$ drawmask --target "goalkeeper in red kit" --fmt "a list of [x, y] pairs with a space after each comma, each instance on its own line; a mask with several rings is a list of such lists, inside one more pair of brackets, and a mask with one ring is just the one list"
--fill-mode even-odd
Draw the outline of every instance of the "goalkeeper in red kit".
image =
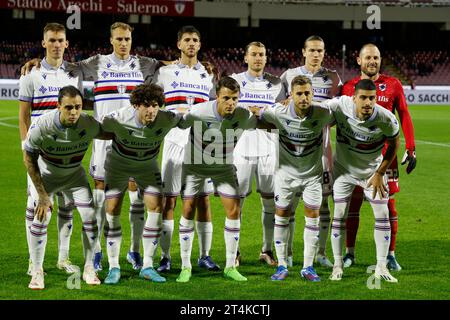
[[[366, 44], [361, 49], [357, 58], [357, 62], [361, 69], [361, 75], [353, 79], [346, 82], [342, 88], [341, 95], [353, 96], [355, 84], [361, 79], [371, 79], [376, 83], [377, 103], [392, 112], [397, 112], [405, 139], [406, 143], [406, 150], [401, 163], [402, 165], [407, 164], [406, 171], [407, 175], [416, 167], [416, 160], [414, 134], [413, 124], [408, 109], [402, 85], [400, 81], [396, 78], [379, 73], [381, 64], [381, 57], [379, 49], [373, 44]], [[394, 251], [395, 251], [396, 236], [398, 227], [398, 221], [394, 195], [400, 191], [398, 180], [399, 175], [397, 158], [395, 157], [386, 173], [389, 187], [389, 200], [388, 204], [391, 229], [391, 239], [387, 261], [388, 268], [395, 271], [400, 271], [401, 267], [396, 260]], [[355, 261], [354, 247], [359, 223], [359, 213], [363, 200], [363, 191], [361, 187], [356, 187], [353, 192], [351, 201], [349, 206], [348, 215], [346, 222], [346, 254], [344, 257], [344, 267], [350, 267]], [[384, 145], [383, 154], [388, 146]]]

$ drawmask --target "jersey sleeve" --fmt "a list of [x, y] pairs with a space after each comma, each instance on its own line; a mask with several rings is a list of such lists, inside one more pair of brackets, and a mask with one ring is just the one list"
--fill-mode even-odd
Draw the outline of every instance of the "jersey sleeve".
[[115, 125], [116, 121], [115, 116], [116, 113], [115, 112], [105, 115], [101, 124], [102, 130], [106, 132], [114, 133]]
[[337, 71], [333, 70], [331, 71], [330, 72], [330, 76], [332, 80], [331, 95], [331, 97], [339, 96], [342, 89], [343, 84], [341, 80]]
[[257, 118], [254, 114], [249, 111], [245, 109], [247, 119], [246, 119], [245, 123], [244, 123], [242, 128], [245, 129], [255, 129], [257, 124]]
[[162, 64], [157, 60], [153, 58], [148, 57], [138, 56], [139, 62], [143, 75], [144, 79], [152, 79], [154, 76], [156, 72]]
[[32, 124], [29, 129], [27, 135], [27, 137], [25, 143], [25, 150], [29, 153], [37, 154], [39, 151], [42, 144], [43, 138], [39, 124], [39, 121], [36, 121], [36, 123]]
[[80, 70], [82, 72], [83, 78], [96, 80], [97, 72], [99, 65], [100, 57], [99, 53], [98, 55], [93, 56], [81, 61], [76, 64], [77, 66]]
[[89, 115], [86, 114], [87, 118], [88, 127], [91, 132], [91, 136], [94, 137], [95, 137], [99, 135], [101, 131], [101, 126], [100, 124], [93, 116]]
[[289, 97], [289, 85], [287, 79], [287, 71], [285, 71], [281, 76], [280, 78], [281, 82], [281, 89], [278, 95], [275, 100], [277, 102], [283, 101]]
[[259, 116], [261, 120], [267, 122], [267, 123], [276, 124], [276, 118], [277, 118], [275, 110], [275, 105], [271, 106], [268, 106], [261, 110], [260, 116]]
[[[392, 139], [396, 138], [399, 134], [399, 124], [394, 114], [389, 112], [387, 112], [388, 117], [387, 117], [386, 121], [383, 121], [382, 124], [383, 124], [382, 129], [384, 134], [387, 138], [388, 139]], [[381, 105], [380, 108], [382, 108]]]
[[183, 115], [181, 119], [177, 125], [177, 127], [182, 128], [180, 129], [185, 129], [190, 127], [193, 126], [194, 123], [197, 119], [197, 121], [201, 121], [202, 120], [198, 120], [196, 116], [193, 113], [189, 112]]
[[415, 150], [414, 129], [411, 117], [408, 108], [403, 88], [400, 81], [396, 81], [396, 91], [395, 89], [396, 94], [394, 102], [394, 107], [398, 114], [400, 120], [403, 133], [405, 138], [406, 148], [408, 150], [413, 151]]
[[28, 74], [20, 77], [19, 84], [19, 100], [21, 101], [28, 102], [32, 102], [32, 99], [34, 95], [34, 91], [31, 73]]

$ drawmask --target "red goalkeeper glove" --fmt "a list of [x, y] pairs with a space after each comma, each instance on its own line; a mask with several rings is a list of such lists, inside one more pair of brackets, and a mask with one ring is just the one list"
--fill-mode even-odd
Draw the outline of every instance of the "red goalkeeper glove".
[[412, 172], [416, 166], [416, 155], [415, 150], [406, 150], [404, 155], [402, 159], [401, 165], [405, 165], [407, 162], [408, 164], [406, 168], [406, 173], [408, 174]]

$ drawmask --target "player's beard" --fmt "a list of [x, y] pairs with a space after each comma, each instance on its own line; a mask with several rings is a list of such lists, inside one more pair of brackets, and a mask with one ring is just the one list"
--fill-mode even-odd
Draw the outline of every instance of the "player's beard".
[[369, 68], [368, 66], [364, 68], [363, 67], [362, 71], [367, 77], [371, 78], [375, 76], [379, 73], [380, 68], [378, 66], [373, 68], [376, 70], [372, 72], [368, 70], [370, 69]]

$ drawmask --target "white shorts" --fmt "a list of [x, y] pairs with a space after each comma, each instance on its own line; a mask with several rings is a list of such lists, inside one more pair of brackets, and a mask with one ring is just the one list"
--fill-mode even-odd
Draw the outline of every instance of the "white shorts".
[[219, 167], [209, 165], [209, 166], [191, 164], [189, 165], [184, 164], [182, 172], [182, 179], [183, 185], [181, 191], [182, 198], [186, 198], [186, 199], [195, 197], [199, 195], [206, 179], [210, 181], [208, 188], [213, 188], [212, 183], [221, 197], [222, 197], [239, 199], [238, 186], [238, 182], [234, 165], [222, 165]]
[[234, 162], [238, 179], [239, 187], [239, 194], [241, 198], [247, 197], [252, 191], [252, 182], [254, 175], [256, 178], [256, 182], [257, 192], [259, 192], [263, 198], [274, 198], [274, 181], [273, 183], [275, 168], [275, 154], [270, 154], [265, 156], [251, 157], [243, 156], [234, 152]]
[[[44, 187], [53, 205], [53, 194], [61, 192], [64, 194], [64, 201], [67, 203], [73, 203], [76, 207], [93, 208], [92, 194], [86, 174], [83, 167], [80, 166], [79, 169], [70, 175], [64, 176], [49, 175], [41, 172], [41, 176], [43, 181]], [[31, 183], [29, 187], [30, 195], [36, 204], [39, 197], [33, 183]]]
[[[164, 196], [178, 196], [181, 190], [182, 172], [182, 168], [184, 157], [184, 152], [185, 148], [181, 146], [170, 141], [166, 140], [163, 146], [161, 169], [163, 185], [163, 190]], [[213, 187], [210, 179], [205, 179], [201, 191], [198, 195], [207, 195], [213, 193]]]
[[300, 193], [302, 194], [302, 198], [304, 202], [304, 206], [315, 210], [319, 210], [322, 202], [322, 189], [321, 178], [320, 176], [316, 176], [309, 178], [298, 178], [280, 168], [277, 171], [275, 175], [275, 183], [274, 187], [275, 195], [275, 204], [278, 209], [287, 209], [289, 208], [294, 197]]
[[133, 166], [124, 166], [123, 164], [112, 161], [111, 162], [107, 161], [107, 164], [105, 180], [105, 198], [108, 199], [121, 197], [128, 186], [128, 181], [131, 180], [135, 181], [139, 189], [143, 191], [145, 195], [151, 195], [159, 197], [162, 196], [162, 185], [161, 174], [156, 160], [150, 162], [146, 162], [144, 166], [140, 164]]
[[92, 178], [96, 180], [105, 181], [105, 163], [106, 155], [108, 151], [111, 147], [112, 141], [110, 140], [102, 140], [94, 139], [92, 145], [92, 153], [89, 168], [89, 172]]
[[[366, 199], [370, 202], [374, 204], [387, 204], [389, 196], [389, 192], [386, 192], [384, 199], [380, 199], [379, 195], [376, 195], [374, 199], [372, 196], [373, 186], [367, 187], [368, 182], [372, 176], [366, 179], [359, 179], [354, 177], [337, 166], [333, 169], [335, 170], [334, 174], [336, 178], [333, 187], [333, 197], [335, 203], [341, 203], [350, 202], [351, 196], [355, 186], [359, 186], [363, 188]], [[384, 183], [388, 189], [387, 177], [385, 174], [384, 179]]]

